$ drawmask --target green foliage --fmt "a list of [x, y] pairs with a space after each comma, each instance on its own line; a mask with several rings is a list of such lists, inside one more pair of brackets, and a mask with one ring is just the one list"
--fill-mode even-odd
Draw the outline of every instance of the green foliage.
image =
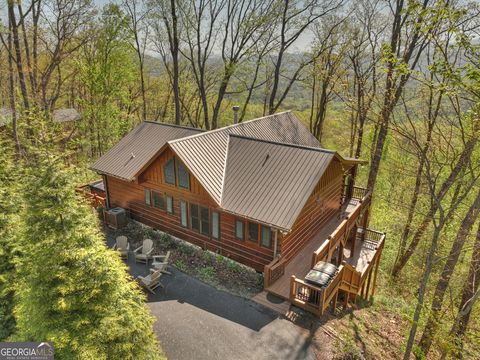
[[178, 248], [180, 252], [188, 256], [193, 255], [196, 251], [196, 249], [191, 246], [183, 243], [179, 245]]
[[170, 235], [166, 233], [162, 233], [160, 236], [160, 242], [163, 243], [166, 248], [175, 248], [176, 244], [176, 243]]
[[144, 227], [143, 229], [144, 237], [146, 238], [153, 239], [155, 236], [155, 232], [152, 228], [148, 227]]
[[19, 244], [24, 255], [20, 257], [17, 268], [18, 278], [15, 288], [15, 312], [17, 319], [17, 331], [13, 339], [21, 340], [52, 341], [59, 358], [68, 359], [78, 358], [89, 359], [160, 359], [159, 348], [152, 329], [153, 320], [144, 303], [144, 297], [138, 287], [131, 279], [124, 264], [115, 253], [106, 248], [103, 236], [99, 232], [94, 214], [78, 198], [75, 192], [71, 174], [64, 170], [59, 160], [44, 154], [38, 157], [36, 166], [28, 172], [23, 191], [26, 206], [22, 214], [23, 230]]
[[16, 188], [16, 184], [14, 180], [16, 175], [16, 169], [13, 164], [12, 155], [8, 149], [12, 149], [12, 144], [0, 140], [2, 150], [0, 153], [0, 341], [5, 339], [15, 330], [15, 319], [13, 315], [13, 286], [15, 277], [14, 254], [14, 241], [15, 233], [18, 229], [18, 219], [16, 215], [19, 207], [17, 199], [18, 195]]
[[212, 255], [207, 251], [203, 251], [203, 252], [202, 256], [204, 261], [207, 263], [211, 262], [212, 260]]
[[179, 259], [180, 260], [176, 260], [175, 265], [175, 267], [179, 269], [180, 271], [185, 272], [189, 269], [188, 268], [186, 264], [181, 260]]
[[227, 260], [227, 266], [228, 270], [236, 272], [240, 272], [240, 265], [236, 262], [231, 260]]
[[204, 267], [198, 268], [198, 270], [197, 271], [201, 278], [208, 281], [212, 281], [215, 279], [216, 271], [214, 267], [210, 266], [206, 266]]

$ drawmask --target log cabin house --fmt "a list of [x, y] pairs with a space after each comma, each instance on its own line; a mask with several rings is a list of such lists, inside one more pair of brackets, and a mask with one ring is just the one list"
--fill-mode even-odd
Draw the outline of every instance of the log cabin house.
[[[291, 112], [285, 112], [209, 131], [155, 122], [145, 121], [125, 136], [121, 141], [94, 163], [91, 168], [103, 176], [107, 208], [120, 207], [128, 209], [133, 219], [263, 272], [265, 290], [315, 314], [322, 315], [331, 303], [336, 303], [338, 294], [342, 293], [346, 302], [360, 296], [366, 298], [374, 293], [377, 270], [386, 235], [368, 228], [370, 196], [366, 189], [354, 185], [357, 167], [365, 162], [361, 160], [343, 157], [334, 151], [323, 149], [318, 141]], [[319, 264], [335, 264], [326, 282], [320, 285], [309, 279]]]

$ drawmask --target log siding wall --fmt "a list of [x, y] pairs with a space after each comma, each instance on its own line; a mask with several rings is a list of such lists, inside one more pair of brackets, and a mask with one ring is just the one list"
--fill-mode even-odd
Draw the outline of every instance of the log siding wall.
[[[160, 230], [204, 248], [235, 260], [262, 272], [265, 265], [273, 261], [273, 251], [274, 233], [271, 234], [272, 244], [271, 249], [260, 246], [245, 239], [241, 241], [235, 237], [235, 219], [243, 220], [247, 224], [247, 220], [222, 211], [208, 193], [190, 173], [190, 190], [167, 184], [164, 182], [163, 167], [164, 163], [174, 157], [172, 149], [166, 149], [143, 173], [136, 182], [127, 182], [107, 175], [108, 192], [111, 207], [119, 206], [130, 210], [132, 218], [156, 229]], [[331, 217], [336, 215], [340, 206], [343, 181], [343, 174], [342, 167], [339, 161], [334, 161], [325, 172], [300, 214], [290, 233], [282, 236], [279, 232], [277, 250], [287, 260], [291, 259], [321, 228]], [[217, 211], [220, 215], [220, 238], [216, 239], [210, 236], [206, 236], [190, 228], [190, 203], [209, 208], [211, 225], [211, 211]], [[174, 214], [169, 214], [164, 210], [149, 206], [144, 203], [144, 189], [152, 190], [173, 197]], [[182, 226], [180, 220], [180, 201], [185, 201], [187, 205], [189, 227]], [[247, 228], [245, 228], [245, 238], [247, 235]]]
[[[154, 228], [168, 233], [172, 235], [252, 267], [259, 271], [263, 271], [265, 265], [271, 262], [273, 258], [273, 249], [262, 247], [246, 240], [238, 240], [235, 236], [235, 223], [236, 219], [246, 220], [227, 213], [223, 212], [194, 177], [190, 175], [190, 190], [166, 184], [163, 179], [163, 164], [174, 156], [170, 149], [168, 149], [158, 157], [140, 177], [138, 183], [124, 181], [109, 176], [107, 180], [111, 206], [119, 206], [130, 210], [132, 218]], [[180, 220], [180, 201], [185, 201], [189, 206], [190, 202], [210, 209], [210, 227], [211, 225], [211, 211], [217, 211], [220, 215], [220, 236], [218, 240], [210, 236], [206, 236], [188, 227], [182, 227]], [[170, 214], [163, 210], [144, 204], [144, 189], [152, 190], [173, 197], [174, 213]], [[190, 227], [190, 208], [188, 205], [188, 221]], [[272, 242], [274, 236], [272, 231]]]
[[287, 261], [293, 257], [302, 249], [304, 245], [310, 241], [333, 216], [337, 216], [341, 205], [343, 186], [343, 169], [340, 161], [334, 160], [327, 169], [320, 180], [312, 194], [307, 201], [298, 218], [294, 224], [291, 232], [283, 236], [281, 240], [281, 253], [283, 258]]

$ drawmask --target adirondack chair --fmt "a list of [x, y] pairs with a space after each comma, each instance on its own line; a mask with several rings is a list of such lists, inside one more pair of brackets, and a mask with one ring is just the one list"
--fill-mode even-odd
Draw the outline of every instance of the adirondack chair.
[[112, 249], [115, 250], [119, 251], [120, 254], [122, 258], [126, 258], [128, 260], [130, 245], [126, 236], [118, 236], [116, 239], [116, 243], [114, 244]]
[[171, 274], [168, 270], [168, 264], [170, 255], [170, 251], [169, 251], [164, 255], [154, 255], [153, 257], [153, 261], [152, 266], [157, 270], [161, 271], [162, 273], [171, 275]]
[[154, 290], [159, 286], [163, 288], [164, 287], [160, 280], [162, 273], [161, 271], [153, 269], [150, 269], [150, 274], [144, 277], [139, 275], [136, 279], [140, 285], [141, 286], [150, 292], [150, 293], [155, 294]]
[[148, 262], [150, 258], [151, 260], [153, 249], [153, 241], [150, 239], [145, 239], [143, 242], [142, 246], [141, 246], [134, 250], [135, 262], [141, 262], [145, 263], [148, 268]]

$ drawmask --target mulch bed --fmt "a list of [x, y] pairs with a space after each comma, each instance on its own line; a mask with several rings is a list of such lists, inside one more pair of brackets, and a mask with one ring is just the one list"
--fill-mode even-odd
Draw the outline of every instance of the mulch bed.
[[218, 288], [222, 289], [239, 296], [250, 298], [257, 294], [263, 290], [263, 276], [252, 269], [225, 257], [202, 249], [179, 239], [174, 238], [167, 234], [157, 231], [133, 221], [129, 221], [126, 227], [119, 230], [114, 230], [107, 226], [102, 226], [107, 237], [112, 238], [121, 235], [127, 236], [132, 250], [138, 248], [142, 243], [144, 239], [149, 238], [154, 241], [154, 255], [164, 254], [168, 251], [171, 251], [169, 264], [181, 271], [197, 278]]

